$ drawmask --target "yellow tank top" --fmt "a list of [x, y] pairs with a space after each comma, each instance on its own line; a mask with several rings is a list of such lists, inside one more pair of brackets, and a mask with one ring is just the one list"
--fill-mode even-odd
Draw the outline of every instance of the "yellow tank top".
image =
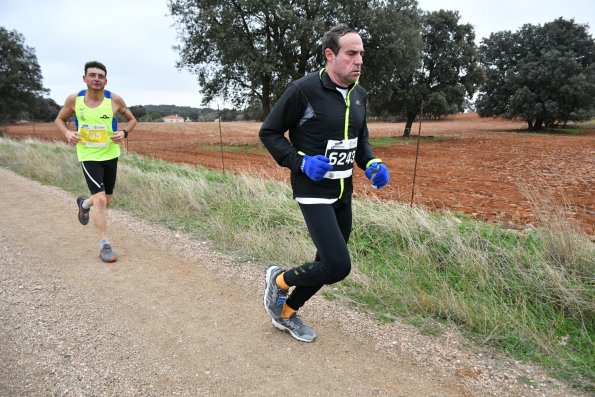
[[95, 108], [91, 108], [86, 105], [84, 101], [85, 89], [78, 93], [75, 103], [75, 120], [79, 137], [80, 138], [76, 146], [79, 161], [106, 161], [120, 156], [120, 145], [111, 141], [111, 137], [114, 131], [117, 131], [117, 119], [113, 116], [111, 93], [108, 91], [104, 91], [104, 98], [101, 104]]

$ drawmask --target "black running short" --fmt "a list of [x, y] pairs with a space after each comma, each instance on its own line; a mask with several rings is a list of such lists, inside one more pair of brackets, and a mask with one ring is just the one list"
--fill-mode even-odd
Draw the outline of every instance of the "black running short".
[[92, 195], [103, 191], [108, 195], [112, 195], [115, 187], [116, 179], [118, 158], [104, 161], [85, 161], [81, 162], [82, 169], [89, 189]]

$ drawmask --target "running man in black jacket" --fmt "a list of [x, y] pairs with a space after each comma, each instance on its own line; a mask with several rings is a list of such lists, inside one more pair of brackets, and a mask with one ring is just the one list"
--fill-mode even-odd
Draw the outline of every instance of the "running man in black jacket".
[[[322, 40], [322, 46], [326, 67], [291, 83], [265, 120], [258, 135], [279, 165], [289, 168], [294, 199], [298, 202], [317, 252], [314, 260], [286, 271], [272, 265], [267, 271], [264, 306], [275, 327], [288, 332], [295, 338], [304, 342], [312, 342], [316, 337], [314, 331], [303, 323], [296, 313], [323, 285], [338, 282], [346, 278], [352, 268], [347, 245], [352, 225], [352, 176], [354, 164], [361, 168], [377, 189], [385, 186], [390, 178], [388, 170], [381, 160], [375, 157], [369, 144], [366, 118], [367, 92], [358, 85], [363, 59], [363, 43], [357, 31], [341, 24], [326, 32]], [[284, 136], [289, 130], [289, 140]]]

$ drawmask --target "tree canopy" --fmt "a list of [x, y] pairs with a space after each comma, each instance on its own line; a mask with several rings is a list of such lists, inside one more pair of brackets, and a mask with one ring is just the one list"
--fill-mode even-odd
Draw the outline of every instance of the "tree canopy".
[[577, 24], [573, 21], [559, 18], [542, 26], [527, 24], [516, 32], [505, 31], [494, 33], [482, 41], [480, 48], [481, 60], [487, 71], [487, 82], [481, 87], [476, 106], [480, 116], [503, 116], [507, 118], [519, 118], [527, 121], [529, 129], [536, 129], [573, 120], [584, 120], [592, 118], [595, 101], [595, 41], [588, 33], [586, 25]]
[[437, 115], [450, 114], [461, 110], [466, 96], [473, 95], [483, 76], [479, 65], [473, 29], [469, 24], [459, 24], [459, 13], [445, 10], [422, 14], [415, 0], [355, 0], [347, 2], [340, 0], [229, 0], [225, 1], [203, 0], [169, 0], [169, 8], [177, 26], [181, 43], [177, 48], [181, 57], [177, 67], [188, 69], [196, 74], [203, 91], [203, 103], [206, 105], [219, 96], [238, 106], [261, 104], [263, 115], [268, 114], [272, 104], [281, 95], [288, 83], [323, 65], [320, 41], [323, 33], [338, 22], [343, 22], [359, 31], [364, 42], [365, 54], [362, 84], [370, 93], [371, 112], [380, 115], [405, 115], [408, 122], [407, 135], [423, 101], [428, 112]]
[[[375, 79], [371, 76], [393, 75], [396, 67], [409, 68], [417, 49], [415, 45], [417, 29], [415, 20], [409, 20], [417, 15], [416, 0], [354, 0], [347, 2], [340, 0], [239, 0], [215, 1], [170, 0], [168, 4], [172, 15], [175, 19], [182, 44], [177, 47], [181, 57], [177, 67], [187, 68], [196, 74], [203, 91], [203, 104], [207, 104], [219, 96], [231, 101], [236, 106], [261, 104], [263, 116], [269, 113], [272, 103], [282, 94], [288, 83], [322, 66], [323, 62], [320, 43], [323, 33], [339, 22], [343, 22], [360, 31], [366, 43], [365, 75], [369, 74], [368, 82], [380, 87], [386, 80]], [[378, 28], [374, 22], [377, 18], [384, 25]], [[392, 73], [384, 74], [390, 68]], [[367, 82], [366, 88], [371, 88]]]
[[45, 121], [47, 122], [55, 120], [61, 108], [62, 107], [53, 100], [53, 99], [40, 96], [35, 96], [34, 105], [28, 108], [26, 112], [27, 118], [32, 119], [38, 121]]
[[13, 121], [30, 115], [30, 110], [38, 108], [43, 112], [47, 111], [46, 105], [52, 106], [48, 102], [44, 103], [40, 96], [49, 90], [43, 89], [41, 69], [37, 61], [34, 49], [25, 45], [24, 36], [15, 30], [10, 31], [0, 25], [0, 121]]
[[479, 56], [474, 42], [475, 34], [472, 25], [459, 23], [460, 16], [457, 11], [440, 10], [423, 14], [421, 37], [423, 46], [420, 53], [420, 62], [415, 70], [407, 75], [403, 75], [393, 83], [393, 89], [390, 98], [393, 103], [394, 110], [404, 115], [406, 120], [404, 136], [409, 136], [413, 122], [420, 112], [436, 116], [451, 114], [462, 111], [466, 96], [472, 96], [483, 81], [484, 75], [479, 63]]
[[423, 47], [423, 39], [420, 33], [421, 29], [421, 15], [414, 1], [381, 1], [371, 2], [369, 8], [364, 14], [366, 21], [360, 29], [365, 51], [363, 70], [361, 80], [362, 86], [368, 90], [371, 111], [378, 115], [385, 116], [399, 114], [402, 108], [401, 94], [403, 80], [412, 75], [419, 66], [421, 61], [421, 51]]
[[261, 103], [265, 114], [269, 112], [272, 100], [279, 96], [289, 82], [316, 68], [318, 47], [317, 40], [333, 14], [329, 6], [331, 1], [238, 0], [218, 1], [210, 0], [170, 0], [168, 4], [171, 14], [175, 19], [182, 45], [177, 47], [181, 57], [177, 67], [187, 68], [196, 74], [203, 91], [203, 104], [208, 104], [219, 95], [239, 107], [257, 101]]
[[144, 106], [140, 105], [136, 105], [134, 106], [130, 106], [129, 109], [133, 115], [137, 120], [141, 120], [142, 117], [146, 115], [147, 115], [147, 110]]

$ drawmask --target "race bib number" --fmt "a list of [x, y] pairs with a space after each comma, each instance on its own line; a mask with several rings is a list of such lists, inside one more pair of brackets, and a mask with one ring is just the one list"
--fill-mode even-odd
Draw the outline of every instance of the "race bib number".
[[107, 127], [104, 125], [82, 124], [79, 130], [80, 138], [83, 143], [87, 146], [100, 147], [105, 147], [108, 143], [108, 134]]
[[325, 174], [324, 178], [333, 179], [346, 178], [351, 176], [353, 172], [353, 166], [355, 159], [355, 154], [357, 147], [357, 138], [342, 140], [329, 140], [324, 155], [330, 159], [330, 163], [333, 167], [333, 169]]

